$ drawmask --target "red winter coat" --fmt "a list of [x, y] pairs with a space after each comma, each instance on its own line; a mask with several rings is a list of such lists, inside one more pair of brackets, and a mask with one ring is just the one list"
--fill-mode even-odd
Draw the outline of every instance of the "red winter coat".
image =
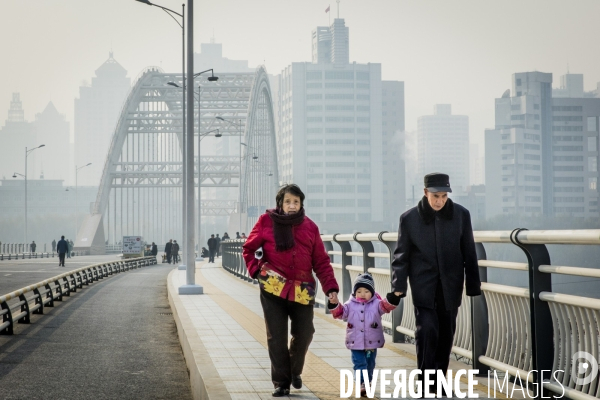
[[[273, 230], [273, 222], [268, 214], [263, 214], [259, 218], [243, 246], [243, 257], [250, 275], [254, 277], [258, 272], [262, 264], [268, 262], [270, 267], [288, 280], [280, 296], [294, 302], [293, 281], [310, 282], [314, 284], [313, 269], [319, 281], [322, 289], [326, 294], [333, 291], [339, 292], [339, 288], [335, 278], [329, 257], [325, 250], [317, 225], [306, 216], [301, 224], [292, 226], [295, 242], [295, 246], [287, 251], [276, 252]], [[262, 260], [256, 260], [254, 252], [262, 246], [264, 254]]]

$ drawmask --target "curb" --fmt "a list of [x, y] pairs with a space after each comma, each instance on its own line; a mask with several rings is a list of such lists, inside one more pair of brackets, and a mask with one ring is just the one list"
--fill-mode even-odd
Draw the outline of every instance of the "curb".
[[178, 295], [173, 296], [173, 293], [177, 293], [177, 289], [173, 284], [172, 280], [175, 273], [179, 273], [178, 269], [175, 269], [169, 273], [167, 279], [168, 299], [172, 310], [177, 329], [179, 339], [188, 370], [190, 381], [192, 395], [195, 400], [226, 400], [231, 398], [208, 353], [194, 327], [192, 321], [187, 312]]

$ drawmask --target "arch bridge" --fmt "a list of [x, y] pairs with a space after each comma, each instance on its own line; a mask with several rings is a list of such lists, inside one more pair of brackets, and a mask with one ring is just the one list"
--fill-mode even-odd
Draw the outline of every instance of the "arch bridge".
[[[124, 104], [113, 134], [96, 199], [91, 214], [85, 218], [78, 231], [75, 247], [93, 254], [104, 254], [105, 242], [118, 243], [124, 235], [143, 236], [145, 240], [163, 243], [172, 238], [182, 238], [183, 163], [182, 154], [183, 139], [182, 74], [165, 73], [155, 66], [143, 71], [136, 80]], [[243, 232], [257, 220], [258, 212], [272, 202], [279, 184], [272, 96], [268, 76], [264, 67], [260, 65], [254, 73], [233, 73], [217, 74], [220, 80], [210, 83], [203, 75], [195, 79], [194, 126], [186, 130], [196, 135], [194, 171], [196, 188], [201, 187], [202, 217], [230, 217], [229, 227]], [[198, 133], [202, 136], [200, 163], [198, 171]], [[215, 137], [213, 132], [217, 130], [223, 136]], [[202, 241], [207, 232], [201, 232]]]

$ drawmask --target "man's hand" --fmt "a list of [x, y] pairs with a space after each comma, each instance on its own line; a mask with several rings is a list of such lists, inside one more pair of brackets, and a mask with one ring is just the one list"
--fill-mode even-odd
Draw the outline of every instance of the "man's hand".
[[399, 296], [400, 296], [404, 293], [400, 292], [394, 292], [394, 295]]
[[339, 303], [338, 294], [337, 292], [332, 292], [328, 294], [329, 302], [333, 304], [337, 304]]

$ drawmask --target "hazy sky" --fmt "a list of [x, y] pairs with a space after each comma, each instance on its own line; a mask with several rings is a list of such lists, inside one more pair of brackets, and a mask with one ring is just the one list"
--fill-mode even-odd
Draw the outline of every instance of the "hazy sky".
[[[431, 113], [435, 103], [451, 103], [455, 114], [469, 115], [471, 139], [483, 145], [483, 129], [493, 127], [494, 101], [509, 87], [512, 73], [535, 70], [554, 73], [554, 87], [558, 86], [559, 76], [567, 72], [584, 74], [585, 90], [592, 90], [600, 79], [600, 0], [504, 0], [500, 1], [472, 0], [341, 0], [340, 14], [350, 29], [350, 61], [382, 63], [383, 79], [405, 81], [406, 119], [407, 130], [415, 129], [417, 117]], [[90, 81], [96, 69], [106, 60], [112, 48], [115, 57], [127, 70], [133, 80], [145, 66], [158, 65], [168, 71], [181, 71], [181, 29], [160, 9], [129, 0], [0, 0], [0, 39], [2, 59], [0, 66], [0, 126], [4, 125], [12, 92], [20, 92], [27, 120], [32, 120], [50, 100], [73, 124], [73, 102], [83, 81]], [[198, 51], [201, 42], [208, 42], [214, 31], [217, 42], [223, 43], [224, 56], [233, 59], [247, 59], [252, 67], [264, 62], [270, 73], [277, 74], [292, 61], [310, 61], [311, 49], [310, 33], [315, 26], [328, 24], [328, 15], [323, 11], [331, 4], [332, 19], [336, 13], [336, 2], [329, 0], [195, 0], [195, 47]], [[180, 11], [182, 0], [155, 0], [159, 4]]]

